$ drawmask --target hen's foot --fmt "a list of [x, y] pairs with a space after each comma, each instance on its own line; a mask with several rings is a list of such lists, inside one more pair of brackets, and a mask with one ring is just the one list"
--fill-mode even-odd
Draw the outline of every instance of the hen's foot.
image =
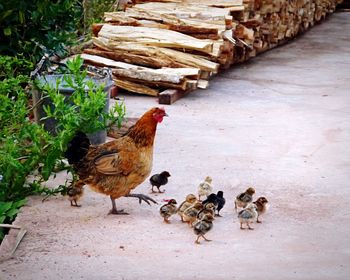
[[129, 215], [126, 211], [125, 213], [123, 209], [119, 210], [115, 209], [111, 209], [108, 214], [111, 215], [109, 214], [120, 215]]
[[81, 207], [81, 205], [78, 205], [76, 201], [74, 200], [75, 203], [73, 204], [72, 200], [71, 202], [71, 206], [74, 207]]
[[125, 195], [125, 197], [135, 197], [139, 199], [139, 201], [140, 205], [142, 201], [146, 202], [147, 204], [151, 205], [150, 201], [156, 204], [158, 204], [157, 202], [150, 197], [143, 194], [127, 194], [129, 195]]

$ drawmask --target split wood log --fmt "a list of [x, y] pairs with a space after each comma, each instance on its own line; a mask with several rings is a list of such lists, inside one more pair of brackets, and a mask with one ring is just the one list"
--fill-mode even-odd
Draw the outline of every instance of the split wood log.
[[189, 76], [198, 79], [199, 75], [199, 69], [193, 68], [173, 68], [151, 69], [140, 69], [137, 68], [133, 69], [116, 69], [112, 71], [115, 76], [137, 79], [142, 81], [157, 82], [165, 82], [177, 84], [181, 83], [185, 78]]
[[120, 50], [111, 50], [107, 51], [98, 49], [84, 49], [84, 53], [92, 55], [96, 55], [117, 61], [121, 61], [127, 63], [153, 68], [159, 68], [166, 67], [179, 68], [188, 67], [188, 65], [181, 63], [179, 63], [174, 60], [167, 57], [149, 56], [141, 55], [130, 53], [126, 51]]
[[135, 4], [151, 2], [167, 2], [183, 4], [195, 4], [209, 6], [222, 8], [236, 6], [242, 6], [243, 4], [243, 0], [221, 0], [217, 1], [207, 0], [133, 0], [134, 5]]
[[102, 49], [109, 51], [119, 51], [127, 53], [132, 54], [138, 55], [146, 57], [152, 57], [157, 59], [167, 61], [165, 62], [170, 68], [169, 64], [177, 62], [187, 66], [192, 67], [198, 68], [204, 71], [208, 71], [212, 72], [217, 73], [219, 68], [219, 64], [208, 60], [203, 56], [184, 53], [176, 50], [151, 46], [142, 45], [130, 43], [117, 43], [113, 41], [103, 38], [93, 38], [94, 45]]
[[112, 40], [119, 42], [136, 42], [142, 44], [163, 47], [169, 47], [200, 51], [206, 53], [211, 53], [213, 49], [213, 43], [197, 39], [192, 37], [175, 31], [155, 28], [142, 27], [124, 26], [117, 26], [105, 24], [98, 33], [98, 37], [106, 38]]
[[131, 92], [148, 95], [153, 96], [158, 96], [159, 90], [137, 83], [125, 80], [126, 79], [113, 78], [115, 79], [113, 79], [117, 86], [117, 87], [128, 91]]

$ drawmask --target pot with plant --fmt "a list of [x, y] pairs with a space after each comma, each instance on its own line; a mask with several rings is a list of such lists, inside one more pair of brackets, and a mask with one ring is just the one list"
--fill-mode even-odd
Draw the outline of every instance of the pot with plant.
[[43, 124], [46, 130], [55, 135], [57, 135], [61, 130], [70, 132], [77, 131], [81, 131], [88, 134], [92, 144], [99, 144], [105, 142], [106, 138], [106, 128], [116, 123], [120, 126], [125, 113], [125, 107], [123, 103], [117, 103], [113, 109], [109, 110], [109, 98], [111, 89], [113, 85], [110, 70], [106, 69], [99, 72], [95, 71], [95, 77], [89, 77], [86, 70], [82, 70], [83, 61], [78, 55], [72, 60], [68, 60], [66, 64], [68, 70], [65, 74], [41, 75], [34, 81], [37, 89], [33, 91], [33, 99], [35, 106], [34, 115], [37, 122]]

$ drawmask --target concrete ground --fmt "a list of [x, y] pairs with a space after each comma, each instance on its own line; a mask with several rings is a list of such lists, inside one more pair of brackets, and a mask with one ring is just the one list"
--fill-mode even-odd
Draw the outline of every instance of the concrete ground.
[[[224, 190], [227, 202], [222, 212], [224, 217], [215, 219], [213, 230], [206, 236], [214, 241], [194, 245], [195, 236], [192, 230], [180, 222], [178, 215], [172, 218], [172, 224], [164, 224], [158, 212], [159, 206], [139, 205], [136, 199], [124, 198], [117, 200], [117, 205], [129, 212], [130, 216], [114, 216], [106, 215], [111, 205], [108, 197], [93, 192], [87, 189], [80, 208], [72, 208], [64, 197], [54, 197], [42, 203], [41, 198], [33, 197], [18, 217], [17, 224], [24, 225], [28, 231], [13, 258], [0, 264], [0, 279], [237, 279], [349, 279], [350, 247], [350, 148], [350, 13], [336, 13], [324, 23], [315, 27], [297, 40], [260, 56], [248, 63], [225, 72], [212, 80], [209, 89], [195, 92], [165, 109], [171, 116], [158, 126], [155, 147], [153, 173], [168, 170], [172, 174], [165, 194], [153, 195], [160, 204], [164, 198], [176, 198], [180, 203], [188, 193], [196, 193], [198, 184], [207, 175], [213, 176], [214, 191]], [[270, 210], [263, 218], [263, 223], [254, 225], [255, 231], [241, 230], [232, 206], [234, 197], [249, 186], [254, 186], [257, 191], [255, 197], [266, 196], [270, 202]], [[158, 103], [153, 98], [129, 95], [125, 98], [130, 117], [137, 116]], [[150, 188], [147, 180], [135, 192], [149, 194]], [[65, 177], [61, 174], [53, 184]]]

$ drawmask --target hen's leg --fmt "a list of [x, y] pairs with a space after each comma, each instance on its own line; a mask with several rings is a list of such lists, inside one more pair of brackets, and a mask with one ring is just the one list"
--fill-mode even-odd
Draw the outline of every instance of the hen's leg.
[[112, 202], [112, 208], [109, 212], [108, 214], [123, 215], [128, 215], [128, 213], [124, 212], [123, 208], [122, 210], [117, 210], [115, 200], [111, 195], [110, 198]]
[[146, 202], [147, 204], [151, 205], [150, 201], [156, 204], [158, 204], [157, 202], [148, 196], [141, 194], [127, 194], [129, 195], [125, 195], [125, 197], [135, 197], [139, 199], [139, 201], [140, 205], [142, 201]]
[[78, 200], [74, 199], [75, 205], [72, 205], [76, 207], [81, 207], [81, 205], [78, 205], [77, 201]]

